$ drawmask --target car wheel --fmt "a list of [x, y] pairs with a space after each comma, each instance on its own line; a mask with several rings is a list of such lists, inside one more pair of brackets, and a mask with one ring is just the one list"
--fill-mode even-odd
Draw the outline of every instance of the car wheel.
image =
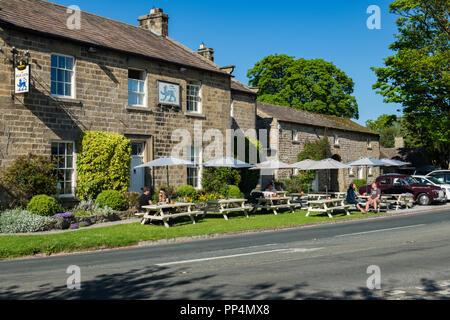
[[430, 200], [430, 199], [427, 194], [420, 194], [417, 199], [417, 202], [421, 205], [429, 205], [431, 201]]

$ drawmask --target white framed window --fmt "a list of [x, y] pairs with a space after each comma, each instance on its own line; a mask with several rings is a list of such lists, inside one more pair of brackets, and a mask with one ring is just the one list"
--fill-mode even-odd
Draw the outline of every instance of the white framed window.
[[334, 137], [334, 144], [335, 146], [339, 146], [339, 141], [340, 143], [339, 136], [335, 134]]
[[187, 112], [200, 113], [201, 113], [201, 83], [196, 83], [190, 82], [186, 84], [187, 94]]
[[354, 176], [354, 168], [352, 167], [348, 169], [348, 175], [350, 176]]
[[294, 130], [296, 129], [292, 130], [292, 140], [294, 141], [298, 141], [298, 130]]
[[146, 79], [146, 72], [140, 70], [128, 69], [128, 106], [146, 107], [146, 85], [145, 87]]
[[371, 176], [373, 175], [373, 167], [368, 167], [368, 175]]
[[368, 137], [367, 142], [367, 148], [370, 149], [372, 148], [372, 144], [370, 139]]
[[74, 85], [74, 71], [75, 61], [73, 57], [56, 54], [51, 54], [51, 95], [57, 97], [74, 98], [75, 94]]
[[55, 141], [51, 143], [51, 157], [52, 161], [55, 165], [56, 174], [58, 178], [57, 187], [59, 191], [59, 196], [66, 197], [75, 195], [75, 159], [75, 143], [72, 141]]
[[187, 166], [187, 185], [190, 185], [197, 189], [201, 188], [201, 148], [194, 148], [194, 146], [188, 146], [187, 149], [188, 160], [193, 162], [195, 164], [193, 165]]
[[359, 167], [358, 170], [358, 177], [359, 179], [363, 179], [364, 178], [364, 174], [363, 167]]

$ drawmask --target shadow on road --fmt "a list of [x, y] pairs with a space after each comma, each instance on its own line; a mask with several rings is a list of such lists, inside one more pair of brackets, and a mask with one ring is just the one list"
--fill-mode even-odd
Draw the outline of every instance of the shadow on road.
[[[89, 281], [82, 281], [80, 290], [70, 290], [64, 285], [55, 287], [48, 283], [30, 291], [17, 285], [6, 287], [0, 287], [0, 300], [91, 300], [104, 299], [137, 300], [145, 299], [156, 300], [190, 300], [194, 299], [207, 300], [252, 300], [256, 299], [267, 300], [282, 300], [286, 299], [293, 300], [350, 300], [387, 299], [377, 290], [373, 291], [362, 287], [352, 291], [343, 291], [337, 294], [329, 291], [315, 291], [309, 287], [307, 282], [285, 286], [281, 286], [269, 281], [255, 284], [250, 286], [219, 283], [214, 281], [214, 275], [203, 275], [187, 274], [180, 269], [176, 270], [162, 267], [153, 266], [141, 269], [135, 269], [125, 273], [107, 274], [102, 274]], [[427, 299], [444, 299], [437, 291], [443, 290], [432, 280], [422, 279], [421, 283], [427, 293]]]

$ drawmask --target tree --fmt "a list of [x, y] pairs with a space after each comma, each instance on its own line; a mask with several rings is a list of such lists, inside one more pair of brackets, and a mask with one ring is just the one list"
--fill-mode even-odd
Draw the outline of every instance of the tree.
[[395, 145], [395, 137], [401, 135], [400, 122], [396, 115], [388, 115], [384, 114], [380, 116], [375, 120], [366, 120], [366, 127], [375, 132], [380, 134], [380, 145], [385, 148], [393, 148]]
[[379, 90], [376, 92], [384, 96], [384, 101], [402, 104], [404, 114], [402, 128], [417, 138], [415, 144], [423, 145], [434, 163], [446, 168], [449, 164], [450, 152], [450, 107], [449, 103], [450, 63], [450, 30], [449, 26], [450, 2], [445, 0], [397, 0], [390, 4], [390, 12], [400, 16], [397, 20], [398, 33], [394, 42], [389, 47], [396, 53], [384, 60], [385, 67], [372, 68], [379, 79], [372, 87]]
[[354, 83], [344, 72], [340, 70], [332, 63], [319, 59], [307, 60], [302, 58], [298, 59], [283, 54], [281, 55], [271, 55], [256, 63], [253, 68], [248, 71], [249, 85], [259, 88], [259, 94], [258, 101], [292, 107], [298, 109], [330, 115], [359, 119], [358, 106], [355, 97], [351, 95], [354, 89]]

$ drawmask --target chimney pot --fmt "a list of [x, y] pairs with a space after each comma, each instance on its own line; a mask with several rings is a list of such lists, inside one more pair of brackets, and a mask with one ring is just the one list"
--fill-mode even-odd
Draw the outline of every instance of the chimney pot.
[[162, 8], [153, 8], [150, 10], [150, 14], [145, 15], [138, 18], [139, 27], [150, 30], [157, 34], [165, 37], [168, 36], [168, 22], [169, 18], [167, 14], [164, 13]]
[[210, 48], [207, 48], [205, 44], [203, 42], [200, 46], [200, 47], [197, 52], [201, 55], [207, 59], [208, 59], [214, 62], [214, 49]]

